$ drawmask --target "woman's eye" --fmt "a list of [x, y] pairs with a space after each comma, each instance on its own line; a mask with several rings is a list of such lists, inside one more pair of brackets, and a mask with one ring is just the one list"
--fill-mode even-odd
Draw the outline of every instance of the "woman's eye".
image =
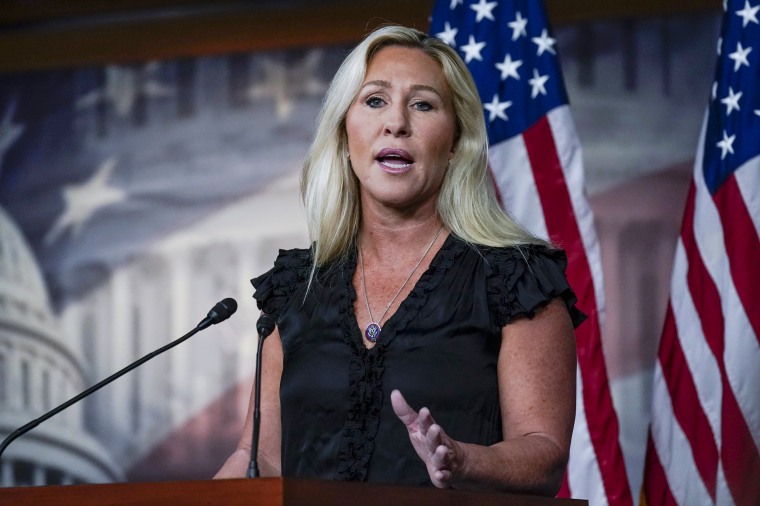
[[376, 108], [381, 107], [384, 103], [384, 102], [381, 98], [377, 97], [369, 97], [365, 102], [368, 106], [372, 108]]
[[413, 104], [413, 105], [417, 110], [424, 111], [428, 111], [432, 109], [432, 105], [428, 102], [424, 101], [418, 101]]

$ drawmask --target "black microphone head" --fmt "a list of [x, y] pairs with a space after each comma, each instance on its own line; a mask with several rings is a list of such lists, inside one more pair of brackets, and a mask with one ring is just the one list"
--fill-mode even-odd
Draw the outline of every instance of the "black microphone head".
[[208, 313], [207, 317], [211, 319], [211, 323], [216, 324], [226, 320], [237, 310], [237, 302], [232, 298], [225, 298], [214, 306]]
[[274, 318], [267, 314], [262, 313], [257, 322], [257, 330], [260, 337], [264, 338], [270, 335], [273, 331], [276, 325]]

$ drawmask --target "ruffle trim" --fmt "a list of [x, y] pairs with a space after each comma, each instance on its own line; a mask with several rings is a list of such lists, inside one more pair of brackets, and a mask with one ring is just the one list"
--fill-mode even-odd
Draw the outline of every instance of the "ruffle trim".
[[312, 262], [312, 254], [310, 249], [293, 249], [289, 250], [280, 250], [273, 268], [267, 272], [251, 280], [255, 291], [253, 296], [259, 309], [277, 320], [281, 312], [295, 291], [300, 285], [308, 280]]
[[567, 258], [565, 252], [559, 249], [552, 249], [539, 245], [523, 245], [518, 247], [508, 248], [480, 248], [486, 260], [488, 268], [487, 277], [487, 291], [489, 308], [496, 325], [502, 327], [518, 316], [532, 317], [538, 309], [546, 305], [555, 297], [562, 298], [570, 314], [574, 327], [578, 327], [587, 317], [576, 307], [577, 297], [569, 285], [564, 273], [567, 265]]
[[409, 295], [385, 324], [377, 344], [371, 349], [366, 348], [353, 311], [356, 295], [352, 280], [356, 265], [356, 254], [352, 255], [346, 263], [342, 272], [345, 289], [341, 292], [340, 318], [344, 339], [353, 352], [349, 366], [349, 406], [337, 455], [338, 463], [336, 480], [365, 481], [374, 448], [374, 439], [377, 433], [383, 401], [386, 396], [382, 387], [385, 350], [395, 337], [401, 333], [416, 316], [427, 300], [428, 296], [442, 281], [446, 272], [454, 265], [456, 258], [464, 252], [466, 244], [456, 238], [449, 236]]
[[[382, 333], [375, 347], [366, 349], [353, 309], [357, 296], [352, 281], [357, 259], [355, 253], [344, 261], [338, 273], [344, 286], [339, 295], [340, 324], [345, 342], [352, 350], [349, 366], [349, 405], [338, 450], [336, 480], [365, 481], [374, 448], [374, 439], [378, 430], [381, 410], [385, 396], [382, 389], [385, 349], [408, 325], [417, 315], [426, 302], [430, 293], [437, 288], [456, 261], [470, 245], [450, 234], [412, 291], [383, 327]], [[567, 306], [576, 328], [587, 317], [575, 307], [577, 300], [564, 275], [567, 262], [565, 252], [534, 245], [517, 248], [497, 248], [477, 247], [487, 262], [487, 288], [489, 309], [497, 325], [503, 326], [519, 315], [533, 316], [537, 310], [555, 297], [561, 297]], [[280, 250], [272, 269], [250, 281], [255, 289], [254, 297], [260, 310], [278, 319], [283, 309], [298, 288], [308, 280], [312, 259], [311, 250], [307, 249]]]

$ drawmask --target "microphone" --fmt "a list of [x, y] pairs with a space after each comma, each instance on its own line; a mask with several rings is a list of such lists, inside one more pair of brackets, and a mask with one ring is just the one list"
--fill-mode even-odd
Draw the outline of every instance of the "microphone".
[[231, 298], [225, 298], [214, 306], [209, 312], [206, 318], [199, 323], [193, 330], [176, 340], [141, 358], [89, 388], [55, 408], [14, 431], [0, 443], [0, 457], [10, 443], [22, 435], [28, 432], [50, 418], [132, 370], [158, 355], [172, 348], [213, 324], [219, 323], [229, 318], [237, 310], [237, 302]]
[[264, 313], [262, 313], [256, 324], [257, 331], [259, 335], [259, 340], [257, 349], [256, 366], [254, 385], [255, 392], [254, 399], [254, 408], [252, 438], [250, 458], [247, 476], [249, 478], [259, 477], [258, 462], [257, 456], [258, 452], [260, 425], [260, 403], [261, 381], [261, 368], [263, 344], [264, 340], [273, 332], [276, 324], [275, 319]]
[[214, 306], [208, 313], [206, 318], [199, 323], [196, 327], [197, 331], [203, 330], [213, 324], [217, 324], [226, 320], [237, 311], [237, 302], [232, 298], [225, 298]]

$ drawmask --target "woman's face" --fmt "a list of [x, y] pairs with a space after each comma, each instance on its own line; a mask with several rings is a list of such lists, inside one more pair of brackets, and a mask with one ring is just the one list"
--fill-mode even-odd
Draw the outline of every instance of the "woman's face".
[[390, 45], [376, 53], [370, 62], [366, 75], [356, 99], [347, 112], [346, 127], [351, 165], [360, 183], [363, 207], [377, 205], [402, 211], [413, 211], [429, 204], [435, 206], [443, 178], [454, 149], [455, 131], [451, 94], [438, 63], [418, 49]]

